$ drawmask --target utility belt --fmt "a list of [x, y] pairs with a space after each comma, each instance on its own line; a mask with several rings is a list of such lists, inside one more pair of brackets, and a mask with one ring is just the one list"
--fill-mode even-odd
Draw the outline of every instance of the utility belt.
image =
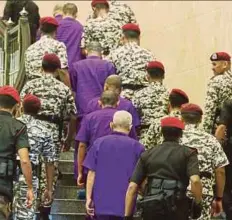
[[204, 171], [202, 172], [200, 172], [200, 178], [204, 177], [208, 179], [211, 179], [212, 178], [212, 174], [210, 172]]
[[123, 84], [123, 89], [127, 89], [136, 91], [142, 89], [146, 87], [147, 86], [142, 85], [138, 85], [128, 84]]
[[63, 139], [62, 138], [63, 126], [63, 121], [60, 117], [56, 116], [42, 115], [38, 115], [34, 116], [34, 118], [39, 120], [46, 121], [52, 123], [53, 123], [59, 126], [59, 140]]
[[151, 124], [147, 125], [144, 124], [139, 126], [141, 127], [139, 128], [144, 129], [149, 129], [150, 125]]
[[[158, 214], [164, 215], [168, 212], [169, 213], [173, 213], [177, 211], [177, 205], [179, 201], [187, 201], [186, 192], [186, 188], [181, 182], [176, 180], [172, 180], [160, 179], [153, 178], [149, 180], [147, 186], [145, 190], [145, 195], [143, 199], [139, 202], [139, 208], [143, 209], [143, 213], [147, 213], [152, 212]], [[178, 209], [180, 208], [179, 206]]]

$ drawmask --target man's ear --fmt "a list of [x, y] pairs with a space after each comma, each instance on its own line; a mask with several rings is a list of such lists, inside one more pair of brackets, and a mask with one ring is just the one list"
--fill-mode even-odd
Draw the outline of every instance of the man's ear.
[[101, 100], [98, 100], [98, 104], [102, 109], [102, 104]]
[[114, 127], [114, 126], [113, 122], [110, 122], [110, 127], [112, 131]]

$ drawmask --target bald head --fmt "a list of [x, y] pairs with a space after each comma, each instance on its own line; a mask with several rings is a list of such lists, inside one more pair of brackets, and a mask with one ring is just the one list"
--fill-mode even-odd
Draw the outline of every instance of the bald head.
[[55, 17], [57, 15], [63, 15], [63, 5], [61, 4], [56, 4], [53, 10], [53, 16]]
[[102, 52], [102, 48], [101, 44], [97, 41], [93, 41], [89, 43], [88, 43], [86, 47], [88, 55], [92, 54], [93, 53], [101, 54]]
[[118, 111], [114, 114], [113, 119], [113, 121], [111, 125], [112, 129], [115, 131], [119, 131], [124, 133], [129, 134], [130, 130], [131, 130], [132, 122], [132, 117], [130, 113], [126, 111]]
[[118, 101], [118, 97], [116, 93], [112, 91], [104, 91], [101, 96], [100, 100], [102, 108], [109, 107], [115, 107], [116, 109]]
[[106, 91], [108, 90], [113, 91], [119, 95], [120, 95], [121, 91], [121, 78], [117, 75], [110, 75], [105, 81], [104, 90]]

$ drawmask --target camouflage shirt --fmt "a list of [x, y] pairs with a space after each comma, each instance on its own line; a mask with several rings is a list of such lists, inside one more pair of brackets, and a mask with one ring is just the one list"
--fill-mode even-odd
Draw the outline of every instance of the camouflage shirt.
[[90, 19], [88, 21], [84, 27], [84, 31], [82, 39], [81, 46], [83, 48], [89, 43], [93, 41], [98, 41], [101, 45], [103, 49], [104, 52], [108, 52], [112, 50], [112, 49], [116, 49], [119, 45], [122, 32], [121, 31], [121, 26], [117, 21], [113, 19], [108, 15], [107, 17]]
[[148, 149], [153, 147], [157, 145], [162, 143], [163, 141], [163, 137], [161, 131], [161, 119], [165, 118], [166, 117], [174, 117], [181, 118], [181, 114], [180, 110], [175, 109], [177, 110], [173, 110], [169, 113], [170, 114], [163, 117], [154, 119], [149, 127], [149, 128], [146, 135], [145, 135], [143, 143], [146, 148]]
[[232, 97], [232, 78], [231, 73], [227, 72], [223, 74], [215, 76], [211, 78], [208, 84], [206, 97], [205, 106], [205, 114], [203, 126], [206, 132], [211, 133], [213, 134], [216, 129], [216, 128], [219, 118], [221, 106], [224, 102]]
[[47, 35], [43, 35], [40, 40], [31, 45], [26, 51], [25, 54], [25, 67], [26, 71], [27, 79], [30, 80], [40, 77], [42, 73], [42, 68], [41, 70], [42, 64], [42, 60], [43, 56], [47, 53], [54, 53], [60, 58], [61, 64], [61, 69], [66, 68], [68, 67], [67, 58], [66, 45], [65, 47], [64, 43], [58, 41]]
[[146, 66], [149, 61], [151, 61], [155, 60], [154, 55], [149, 51], [141, 47], [135, 42], [129, 42], [115, 50], [111, 52], [107, 58], [105, 58], [109, 60], [115, 65], [117, 72], [121, 78], [122, 82], [123, 85], [127, 84], [134, 85], [147, 85], [148, 83], [145, 77], [146, 75]]
[[229, 164], [229, 162], [220, 144], [216, 139], [215, 137], [198, 128], [196, 125], [187, 124], [183, 133], [183, 136], [181, 140], [181, 144], [197, 149], [198, 153], [198, 157], [200, 172], [209, 172], [212, 176], [212, 178], [210, 178], [202, 177], [203, 193], [205, 195], [213, 196], [213, 184], [215, 183], [214, 179], [214, 175], [215, 169], [222, 167], [223, 167]]
[[30, 152], [29, 157], [30, 155], [30, 160], [34, 165], [38, 165], [40, 161], [40, 156], [44, 156], [43, 157], [46, 162], [53, 162], [55, 159], [55, 152], [56, 154], [55, 145], [50, 131], [47, 127], [48, 122], [38, 120], [31, 116], [27, 115], [23, 115], [23, 116], [19, 118], [19, 120], [26, 124], [27, 128], [28, 135], [30, 147]]
[[[127, 4], [120, 2], [119, 2], [115, 0], [111, 0], [113, 1], [109, 1], [109, 16], [114, 19], [118, 22], [119, 22], [121, 26], [128, 23], [136, 23], [136, 20], [135, 15], [131, 8]], [[92, 12], [92, 14], [88, 16], [87, 21], [92, 18], [94, 18], [94, 14]]]

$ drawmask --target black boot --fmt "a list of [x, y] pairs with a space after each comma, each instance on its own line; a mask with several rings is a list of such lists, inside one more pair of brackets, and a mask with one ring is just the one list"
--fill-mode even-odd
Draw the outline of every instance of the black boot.
[[51, 212], [51, 207], [40, 207], [40, 220], [49, 220], [50, 210]]

